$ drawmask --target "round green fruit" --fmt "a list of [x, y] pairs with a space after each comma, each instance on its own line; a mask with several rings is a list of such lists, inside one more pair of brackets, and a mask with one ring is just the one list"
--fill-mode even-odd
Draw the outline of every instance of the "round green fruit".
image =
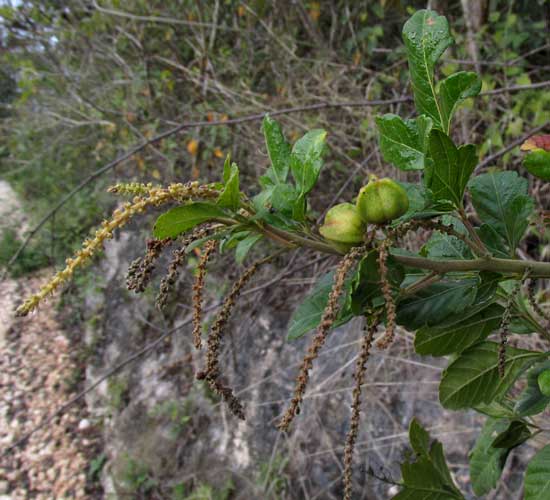
[[407, 193], [401, 186], [391, 179], [385, 178], [383, 179], [373, 179], [365, 186], [360, 191], [357, 200], [357, 206], [360, 216], [364, 222], [376, 224], [383, 224], [399, 217], [406, 213], [409, 207], [409, 202]]
[[544, 396], [550, 396], [550, 370], [545, 370], [538, 375], [538, 379], [537, 380], [539, 388], [541, 392]]
[[326, 214], [323, 226], [321, 226], [319, 230], [322, 236], [331, 241], [343, 243], [360, 243], [363, 239], [364, 229], [364, 225], [354, 205], [350, 203], [344, 203], [333, 206]]

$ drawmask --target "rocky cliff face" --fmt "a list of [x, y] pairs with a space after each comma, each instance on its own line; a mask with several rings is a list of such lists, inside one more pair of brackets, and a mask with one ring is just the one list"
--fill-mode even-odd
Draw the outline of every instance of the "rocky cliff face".
[[[107, 460], [102, 477], [107, 499], [131, 496], [146, 498], [185, 498], [193, 493], [205, 498], [267, 498], [331, 498], [340, 496], [343, 445], [349, 424], [352, 376], [361, 324], [353, 322], [333, 333], [316, 365], [305, 403], [290, 436], [281, 435], [274, 427], [292, 393], [293, 382], [309, 338], [290, 343], [285, 341], [287, 321], [295, 303], [291, 297], [303, 295], [312, 280], [301, 277], [314, 275], [320, 269], [298, 271], [280, 287], [270, 286], [245, 296], [234, 311], [222, 351], [222, 370], [226, 381], [234, 388], [246, 407], [246, 421], [237, 420], [193, 374], [201, 367], [203, 353], [192, 350], [190, 315], [193, 257], [176, 287], [166, 315], [153, 309], [155, 287], [139, 297], [125, 290], [124, 277], [129, 263], [143, 251], [143, 238], [129, 231], [107, 245], [105, 257], [88, 285], [83, 309], [86, 321], [85, 337], [91, 353], [86, 372], [86, 385], [92, 384], [114, 367], [173, 329], [165, 339], [104, 382], [87, 399], [88, 407], [96, 420], [102, 422]], [[372, 476], [400, 477], [395, 465], [406, 445], [406, 428], [413, 415], [433, 424], [435, 436], [451, 421], [458, 434], [443, 439], [448, 453], [464, 452], [464, 443], [474, 438], [477, 424], [473, 416], [461, 415], [460, 420], [431, 403], [437, 400], [436, 376], [440, 368], [417, 360], [411, 353], [410, 339], [404, 335], [390, 353], [375, 353], [369, 362], [363, 420], [356, 459], [356, 481], [365, 498], [387, 498], [389, 485]], [[207, 282], [207, 305], [216, 303], [241, 271], [229, 259], [223, 264], [213, 264]], [[280, 271], [277, 264], [262, 269], [249, 288], [271, 281]], [[207, 314], [206, 323], [212, 321], [213, 310]]]

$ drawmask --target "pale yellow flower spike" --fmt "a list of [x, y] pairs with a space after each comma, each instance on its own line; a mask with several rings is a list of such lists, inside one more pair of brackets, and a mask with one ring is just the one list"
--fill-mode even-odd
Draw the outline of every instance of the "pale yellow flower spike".
[[99, 228], [91, 239], [86, 239], [83, 243], [83, 248], [75, 253], [74, 257], [66, 259], [66, 267], [60, 271], [34, 295], [28, 298], [16, 311], [16, 316], [25, 316], [36, 308], [42, 300], [57, 290], [60, 286], [71, 278], [77, 268], [83, 266], [102, 247], [105, 241], [112, 238], [114, 230], [125, 226], [132, 217], [143, 212], [150, 207], [157, 206], [171, 201], [182, 202], [194, 198], [216, 198], [220, 192], [212, 186], [201, 185], [197, 182], [189, 182], [185, 184], [175, 183], [165, 188], [151, 185], [138, 184], [132, 185], [117, 185], [109, 190], [113, 192], [124, 192], [124, 194], [134, 194], [138, 192], [141, 194], [114, 211], [110, 220], [104, 220]]

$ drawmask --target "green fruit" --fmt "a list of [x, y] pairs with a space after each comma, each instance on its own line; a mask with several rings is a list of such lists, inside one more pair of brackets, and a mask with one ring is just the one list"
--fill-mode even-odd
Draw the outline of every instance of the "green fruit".
[[343, 243], [359, 243], [363, 240], [364, 226], [355, 206], [350, 203], [342, 203], [331, 208], [326, 214], [323, 226], [321, 226], [319, 230], [322, 236], [331, 241]]
[[550, 370], [545, 370], [538, 375], [538, 379], [537, 380], [539, 388], [541, 392], [544, 396], [550, 396]]
[[382, 224], [397, 218], [406, 213], [409, 207], [409, 202], [407, 193], [401, 186], [394, 181], [388, 178], [382, 179], [373, 178], [369, 183], [360, 190], [357, 200], [357, 207], [360, 215], [364, 222], [378, 224]]

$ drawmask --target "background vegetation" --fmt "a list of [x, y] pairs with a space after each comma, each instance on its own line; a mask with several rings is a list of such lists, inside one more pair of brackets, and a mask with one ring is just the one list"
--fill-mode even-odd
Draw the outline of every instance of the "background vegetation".
[[[201, 122], [151, 144], [92, 180], [53, 216], [36, 236], [12, 271], [16, 274], [48, 264], [61, 262], [116, 202], [104, 190], [114, 179], [160, 182], [195, 180], [218, 181], [226, 153], [239, 163], [242, 185], [259, 177], [268, 166], [259, 121], [262, 112], [315, 105], [319, 108], [278, 116], [291, 142], [313, 127], [327, 129], [330, 149], [319, 186], [309, 198], [320, 216], [331, 204], [351, 198], [370, 173], [414, 181], [417, 174], [397, 172], [383, 163], [378, 151], [373, 115], [379, 111], [407, 115], [413, 108], [407, 101], [380, 108], [362, 105], [330, 107], [324, 105], [405, 97], [411, 93], [400, 27], [414, 9], [426, 7], [426, 2], [379, 1], [375, 2], [237, 1], [44, 1], [23, 1], [1, 7], [0, 136], [0, 175], [16, 189], [25, 203], [30, 228], [67, 193], [119, 155], [179, 124]], [[483, 77], [483, 91], [506, 88], [513, 89], [480, 98], [460, 111], [456, 143], [477, 143], [485, 166], [521, 171], [517, 146], [524, 136], [550, 125], [550, 2], [542, 0], [440, 1], [427, 3], [448, 17], [457, 43], [445, 54], [442, 75], [474, 67]], [[323, 470], [336, 468], [331, 480], [316, 479], [309, 459], [288, 461], [289, 449], [273, 448], [272, 456], [259, 458], [250, 491], [265, 490], [269, 495], [327, 497], [338, 491], [338, 451], [333, 465], [323, 464]], [[167, 495], [162, 483], [149, 468], [128, 455], [120, 460], [121, 477], [145, 495]], [[178, 436], [201, 426], [188, 417], [188, 404], [171, 402], [159, 405], [149, 418], [167, 421]], [[230, 475], [211, 487], [198, 476], [184, 486], [173, 485], [174, 498], [186, 498], [197, 490], [207, 491], [202, 497], [227, 498], [234, 488]], [[284, 304], [280, 318], [293, 309], [293, 299], [306, 291], [324, 267], [317, 265], [293, 282], [283, 296], [274, 291], [264, 300]], [[402, 401], [389, 395], [370, 420], [382, 430], [379, 439], [399, 432], [401, 421], [384, 428], [383, 419], [392, 419]], [[548, 256], [546, 234], [533, 227], [527, 246], [520, 250], [536, 259]], [[6, 263], [23, 234], [4, 232], [0, 260]], [[111, 384], [111, 412], [122, 412], [131, 384], [122, 390]], [[547, 186], [531, 181], [531, 190], [544, 210], [550, 208]], [[384, 383], [394, 383], [401, 375], [398, 370], [385, 372]], [[420, 380], [430, 369], [419, 367], [407, 374]], [[410, 356], [410, 339], [402, 340], [400, 356]], [[231, 123], [234, 118], [259, 114], [258, 119]], [[404, 398], [428, 399], [423, 389]], [[297, 256], [292, 266], [308, 265], [308, 258]], [[509, 494], [517, 495], [515, 482], [508, 479]], [[335, 433], [328, 432], [324, 448], [336, 446], [330, 439]], [[169, 324], [182, 312], [174, 306]], [[381, 463], [400, 451], [391, 449]], [[210, 287], [211, 300], [220, 292]]]

